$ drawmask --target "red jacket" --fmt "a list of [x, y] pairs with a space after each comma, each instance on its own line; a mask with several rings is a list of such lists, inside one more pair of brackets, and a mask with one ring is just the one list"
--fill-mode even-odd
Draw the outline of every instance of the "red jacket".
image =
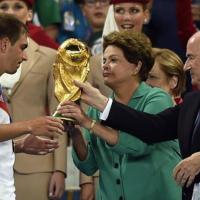
[[37, 26], [31, 23], [28, 23], [29, 36], [37, 43], [40, 45], [48, 47], [55, 49], [58, 49], [59, 45], [58, 43], [57, 43], [47, 35], [45, 31], [39, 26]]

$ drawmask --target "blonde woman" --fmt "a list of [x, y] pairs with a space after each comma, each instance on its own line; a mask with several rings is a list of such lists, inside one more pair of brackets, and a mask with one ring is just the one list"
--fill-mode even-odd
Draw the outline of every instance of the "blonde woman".
[[154, 48], [153, 53], [155, 60], [154, 64], [149, 74], [146, 82], [150, 85], [154, 87], [159, 87], [163, 89], [171, 95], [175, 105], [181, 103], [182, 99], [181, 100], [181, 95], [184, 90], [185, 84], [185, 75], [183, 67], [183, 63], [182, 61], [177, 54], [172, 51], [168, 49], [164, 49]]

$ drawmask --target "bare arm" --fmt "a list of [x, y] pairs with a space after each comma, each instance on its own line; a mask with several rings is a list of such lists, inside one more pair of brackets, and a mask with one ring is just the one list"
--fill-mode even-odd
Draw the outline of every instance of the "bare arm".
[[76, 126], [69, 125], [67, 129], [67, 130], [70, 134], [72, 140], [72, 144], [74, 149], [75, 150], [77, 155], [79, 159], [80, 160], [82, 161], [86, 159], [87, 155], [87, 148], [86, 143], [82, 135], [80, 128]]
[[59, 119], [58, 119], [51, 117], [40, 117], [32, 120], [21, 122], [16, 122], [9, 124], [1, 124], [0, 127], [0, 141], [3, 141], [15, 138], [24, 134], [29, 134], [27, 133], [37, 136], [41, 136], [41, 135], [50, 137], [56, 137], [57, 134], [63, 134], [64, 126], [63, 128], [62, 121]]
[[[58, 112], [64, 116], [74, 118], [79, 124], [81, 126], [89, 130], [90, 130], [90, 132], [104, 140], [106, 142], [110, 145], [115, 145], [118, 141], [118, 133], [116, 130], [106, 127], [105, 127], [93, 120], [93, 121], [87, 116], [85, 114], [82, 109], [78, 105], [73, 102], [67, 101], [66, 101], [62, 103], [58, 110]], [[76, 138], [77, 140], [79, 139], [77, 138]], [[73, 133], [72, 135], [74, 135]]]

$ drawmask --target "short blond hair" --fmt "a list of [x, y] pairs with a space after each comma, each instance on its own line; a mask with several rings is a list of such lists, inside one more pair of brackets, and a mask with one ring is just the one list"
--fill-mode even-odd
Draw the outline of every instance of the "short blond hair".
[[160, 68], [168, 78], [171, 78], [172, 76], [176, 76], [178, 80], [177, 86], [172, 90], [172, 92], [174, 96], [178, 96], [184, 91], [186, 79], [183, 67], [184, 65], [182, 61], [178, 55], [174, 52], [168, 49], [153, 48], [153, 55], [155, 62], [157, 62], [159, 64]]

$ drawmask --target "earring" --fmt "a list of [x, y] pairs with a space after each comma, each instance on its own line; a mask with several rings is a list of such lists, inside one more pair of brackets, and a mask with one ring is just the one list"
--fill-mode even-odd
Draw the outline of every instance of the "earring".
[[145, 18], [144, 20], [144, 24], [148, 24], [148, 19]]

